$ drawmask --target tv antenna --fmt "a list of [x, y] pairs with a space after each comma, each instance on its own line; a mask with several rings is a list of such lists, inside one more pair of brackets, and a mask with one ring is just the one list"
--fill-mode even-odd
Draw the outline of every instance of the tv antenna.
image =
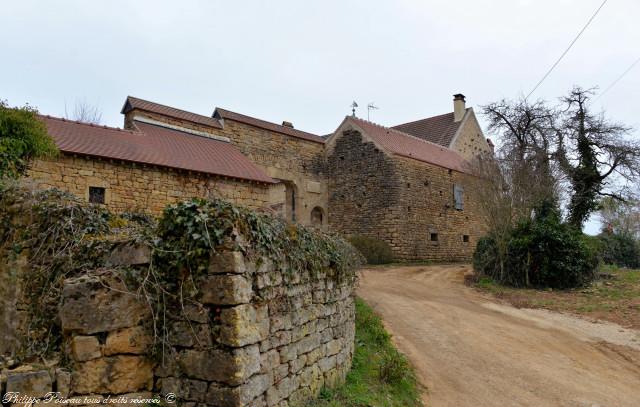
[[352, 117], [356, 117], [355, 111], [358, 106], [357, 102], [355, 101], [353, 101], [351, 105], [352, 111]]
[[367, 120], [370, 121], [370, 114], [371, 110], [377, 110], [380, 108], [374, 105], [375, 102], [370, 102], [367, 106]]

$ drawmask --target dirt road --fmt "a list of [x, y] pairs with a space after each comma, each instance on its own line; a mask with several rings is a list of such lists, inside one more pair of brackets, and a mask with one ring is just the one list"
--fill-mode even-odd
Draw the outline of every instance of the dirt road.
[[424, 266], [363, 270], [358, 293], [381, 314], [396, 343], [416, 367], [420, 380], [428, 389], [425, 402], [429, 406], [640, 406], [640, 331], [625, 330], [615, 324], [592, 323], [581, 319], [542, 310], [528, 310], [497, 304], [462, 283], [467, 266], [453, 265], [449, 266]]

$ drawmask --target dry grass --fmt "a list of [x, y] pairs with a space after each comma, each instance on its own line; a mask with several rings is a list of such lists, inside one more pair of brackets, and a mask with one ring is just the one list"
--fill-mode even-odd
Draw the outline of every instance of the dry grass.
[[477, 289], [489, 293], [499, 299], [519, 308], [540, 308], [582, 315], [592, 318], [614, 322], [628, 328], [640, 329], [640, 270], [630, 270], [607, 266], [600, 272], [604, 276], [587, 287], [569, 290], [554, 290], [520, 289], [502, 286], [487, 278], [482, 278], [474, 285]]

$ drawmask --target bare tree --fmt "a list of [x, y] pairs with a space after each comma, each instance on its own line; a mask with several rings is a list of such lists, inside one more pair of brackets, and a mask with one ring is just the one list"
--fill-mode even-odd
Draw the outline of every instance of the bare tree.
[[497, 150], [494, 158], [503, 178], [503, 182], [507, 187], [515, 211], [514, 215], [527, 217], [531, 215], [531, 210], [543, 201], [559, 202], [558, 192], [559, 178], [552, 159], [555, 133], [553, 124], [556, 112], [540, 101], [530, 104], [526, 100], [512, 101], [503, 100], [483, 107], [484, 115], [489, 119], [489, 131], [496, 135], [500, 146]]
[[607, 120], [603, 114], [594, 114], [590, 111], [589, 100], [593, 94], [593, 90], [585, 90], [575, 86], [567, 96], [561, 99], [564, 107], [557, 131], [557, 149], [555, 155], [561, 169], [568, 179], [572, 192], [568, 207], [569, 216], [567, 221], [577, 227], [581, 227], [591, 213], [598, 209], [599, 200], [603, 197], [610, 197], [624, 202], [629, 196], [628, 186], [636, 184], [640, 177], [640, 143], [625, 138], [631, 128]]
[[636, 200], [631, 200], [624, 202], [610, 197], [606, 197], [601, 200], [599, 212], [603, 226], [603, 231], [629, 236], [640, 239], [640, 201]]
[[65, 118], [82, 122], [96, 124], [100, 124], [102, 119], [102, 113], [98, 107], [89, 103], [85, 99], [81, 100], [77, 100], [74, 105], [73, 111], [70, 116], [67, 111], [66, 102], [65, 105]]

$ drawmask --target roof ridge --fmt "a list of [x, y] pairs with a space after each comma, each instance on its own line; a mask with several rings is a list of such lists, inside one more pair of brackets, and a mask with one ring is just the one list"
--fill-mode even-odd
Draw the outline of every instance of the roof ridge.
[[459, 155], [456, 151], [449, 148], [441, 145], [421, 138], [401, 131], [397, 129], [391, 127], [387, 127], [373, 122], [355, 117], [357, 119], [378, 127], [380, 127], [389, 131], [392, 131], [400, 135], [407, 137], [432, 145], [441, 149], [449, 151], [455, 153]]
[[323, 137], [316, 134], [303, 130], [297, 129], [298, 128], [288, 127], [271, 121], [248, 115], [220, 107], [216, 107], [215, 110], [219, 110], [237, 115], [245, 117], [250, 119], [257, 120], [287, 129], [290, 131], [294, 131], [303, 133], [311, 135], [317, 137]]
[[[454, 114], [454, 112], [446, 112], [448, 113], [439, 114], [437, 115], [424, 118], [415, 120], [409, 122], [403, 123], [393, 126], [391, 127], [397, 127], [416, 123], [421, 122], [427, 120], [435, 119], [441, 117]], [[466, 108], [469, 109], [471, 108]]]
[[139, 101], [153, 104], [178, 111], [195, 115], [203, 117], [209, 119], [215, 119], [211, 116], [207, 116], [202, 114], [189, 111], [175, 107], [164, 104], [141, 98], [129, 95], [128, 94], [127, 99], [135, 99]]
[[117, 131], [130, 133], [135, 134], [144, 134], [140, 131], [135, 131], [128, 129], [104, 125], [85, 122], [76, 120], [68, 119], [61, 117], [52, 116], [50, 115], [38, 114], [38, 116], [43, 118], [60, 121], [70, 123], [83, 125], [97, 128], [101, 128], [109, 130], [113, 130]]
[[[229, 141], [224, 141], [219, 138], [215, 138], [215, 137], [207, 135], [203, 135], [192, 132], [187, 128], [177, 126], [173, 127], [168, 127], [162, 123], [155, 123], [147, 122], [142, 120], [138, 120], [134, 118], [133, 120], [134, 124], [139, 123], [152, 126], [158, 127], [164, 129], [174, 131], [186, 135], [195, 137], [204, 138], [210, 140], [221, 142], [227, 142]], [[144, 135], [146, 133], [142, 130], [138, 130], [139, 133]], [[205, 133], [204, 131], [200, 133]]]

